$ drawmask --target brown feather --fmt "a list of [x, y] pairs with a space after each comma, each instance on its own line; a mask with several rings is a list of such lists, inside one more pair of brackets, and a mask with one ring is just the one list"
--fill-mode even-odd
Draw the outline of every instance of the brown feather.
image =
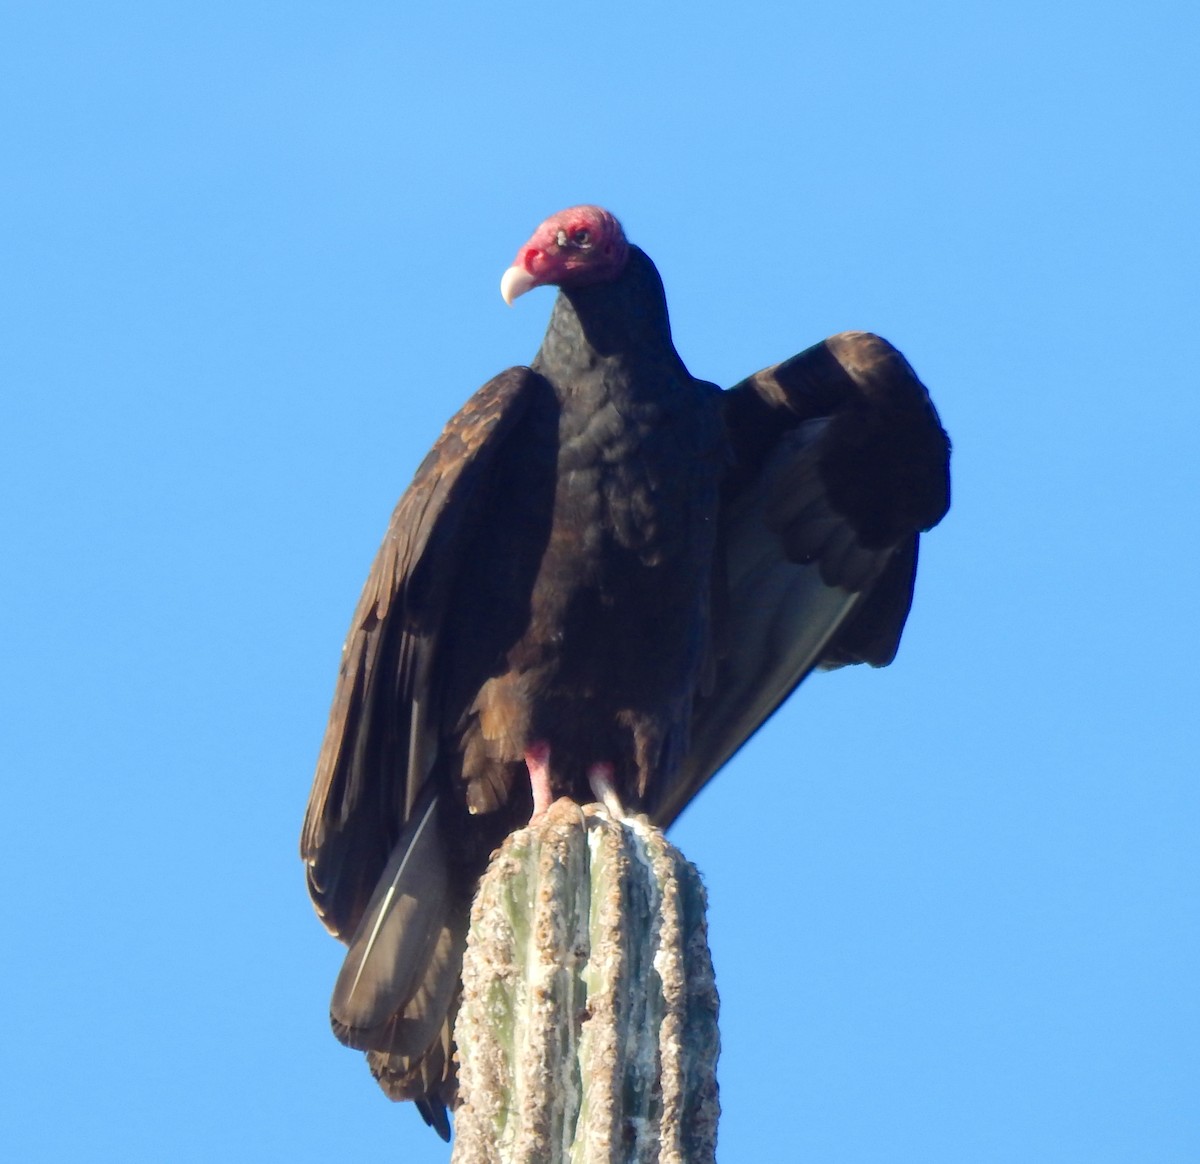
[[524, 762], [531, 746], [549, 746], [551, 791], [589, 800], [588, 768], [608, 763], [623, 802], [667, 825], [814, 666], [891, 661], [911, 602], [917, 531], [937, 522], [948, 504], [948, 445], [924, 387], [894, 347], [867, 333], [842, 333], [723, 392], [690, 376], [673, 348], [661, 282], [646, 255], [631, 246], [621, 273], [563, 289], [533, 367], [509, 369], [480, 389], [447, 425], [396, 508], [351, 623], [300, 841], [311, 895], [326, 927], [350, 946], [330, 1006], [337, 1037], [366, 1051], [371, 1070], [391, 1097], [416, 1100], [424, 1118], [446, 1137], [454, 1087], [452, 1031], [471, 890], [489, 855], [505, 834], [527, 820], [533, 803]]

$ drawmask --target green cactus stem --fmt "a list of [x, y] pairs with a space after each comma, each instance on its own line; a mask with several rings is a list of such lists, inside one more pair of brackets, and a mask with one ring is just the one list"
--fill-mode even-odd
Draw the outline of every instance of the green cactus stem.
[[493, 857], [474, 902], [463, 975], [463, 997], [455, 1031], [459, 1061], [459, 1096], [453, 1164], [709, 1164], [715, 1160], [717, 1116], [718, 1003], [706, 933], [704, 888], [694, 867], [644, 818], [617, 822], [601, 807], [558, 800], [538, 823], [511, 835]]

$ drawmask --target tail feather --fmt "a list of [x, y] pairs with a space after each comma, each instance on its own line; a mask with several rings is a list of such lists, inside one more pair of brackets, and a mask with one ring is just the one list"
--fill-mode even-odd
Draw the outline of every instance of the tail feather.
[[449, 1142], [451, 1133], [446, 1104], [439, 1099], [426, 1097], [416, 1101], [416, 1107], [428, 1126], [432, 1127], [443, 1141]]
[[432, 1044], [416, 1059], [380, 1051], [369, 1051], [366, 1057], [372, 1074], [386, 1095], [394, 1101], [413, 1100], [424, 1120], [445, 1142], [451, 1138], [447, 1106], [453, 1104], [456, 1088], [451, 1033], [453, 1018], [448, 1014]]
[[454, 1096], [452, 1025], [457, 1006], [470, 903], [455, 893], [440, 824], [439, 801], [430, 787], [423, 795], [392, 852], [350, 944], [331, 999], [331, 1023], [341, 1042], [366, 1051], [371, 1072], [390, 1099], [416, 1101], [424, 1119], [446, 1140], [451, 1131], [446, 1108]]
[[447, 921], [451, 911], [450, 874], [438, 823], [438, 801], [431, 789], [417, 808], [396, 845], [350, 945], [331, 1000], [331, 1021], [338, 1038], [348, 1045], [366, 1049], [375, 1048], [382, 1029], [412, 1001], [425, 984], [431, 963], [444, 964], [450, 956], [445, 952]]
[[451, 1013], [460, 979], [470, 910], [465, 903], [461, 907], [452, 904], [417, 989], [407, 1001], [375, 1034], [370, 1045], [371, 1050], [410, 1059], [423, 1055], [438, 1038], [447, 1015]]
[[448, 1078], [452, 1055], [451, 1034], [451, 1022], [448, 1015], [437, 1036], [419, 1057], [413, 1058], [381, 1051], [369, 1051], [366, 1057], [372, 1073], [386, 1094], [393, 1100], [414, 1100], [430, 1097], [449, 1102], [453, 1097], [454, 1081]]

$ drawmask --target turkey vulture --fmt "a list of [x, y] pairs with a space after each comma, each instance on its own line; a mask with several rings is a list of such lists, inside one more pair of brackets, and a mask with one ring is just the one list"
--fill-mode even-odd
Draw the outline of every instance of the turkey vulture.
[[451, 1036], [471, 894], [493, 848], [558, 796], [614, 799], [666, 826], [813, 667], [891, 661], [911, 602], [919, 531], [936, 524], [948, 506], [948, 444], [927, 393], [898, 352], [876, 336], [847, 332], [724, 391], [690, 375], [674, 349], [659, 273], [606, 210], [583, 205], [552, 216], [520, 250], [500, 285], [507, 303], [539, 284], [559, 286], [546, 336], [531, 366], [510, 368], [483, 386], [448, 424], [400, 500], [353, 617], [300, 842], [311, 896], [326, 928], [350, 946], [330, 1004], [335, 1034], [365, 1052], [379, 1085], [394, 1099], [411, 1099], [445, 1139], [454, 1086]]

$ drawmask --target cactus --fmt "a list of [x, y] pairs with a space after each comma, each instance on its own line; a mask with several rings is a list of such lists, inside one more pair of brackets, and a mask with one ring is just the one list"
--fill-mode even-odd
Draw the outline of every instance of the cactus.
[[459, 1060], [459, 1096], [453, 1164], [703, 1164], [714, 1161], [717, 1117], [717, 997], [706, 937], [705, 893], [695, 868], [643, 818], [615, 821], [602, 807], [558, 800], [539, 822], [511, 835], [493, 857], [474, 902], [463, 975], [463, 997], [455, 1031]]

